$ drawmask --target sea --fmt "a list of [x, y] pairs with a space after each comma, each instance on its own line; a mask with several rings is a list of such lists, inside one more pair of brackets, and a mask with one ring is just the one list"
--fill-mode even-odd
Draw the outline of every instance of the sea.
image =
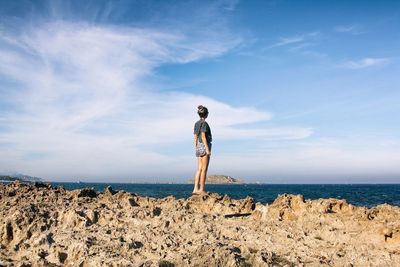
[[[257, 202], [265, 203], [271, 204], [280, 194], [299, 194], [304, 195], [305, 199], [334, 198], [341, 199], [345, 199], [350, 203], [358, 206], [373, 207], [385, 203], [396, 206], [400, 206], [400, 184], [222, 184], [210, 184], [206, 186], [206, 191], [213, 192], [223, 195], [227, 194], [233, 199], [241, 199], [250, 196]], [[193, 189], [193, 184], [147, 184], [125, 183], [66, 183], [52, 182], [51, 184], [57, 186], [63, 186], [67, 189], [70, 190], [88, 187], [93, 187], [96, 191], [101, 192], [109, 185], [115, 190], [121, 190], [138, 194], [138, 195], [160, 198], [172, 195], [178, 198], [189, 198]]]

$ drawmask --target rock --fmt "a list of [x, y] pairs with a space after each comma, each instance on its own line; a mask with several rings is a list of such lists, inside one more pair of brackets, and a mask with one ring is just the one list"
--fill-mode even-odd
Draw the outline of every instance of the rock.
[[143, 243], [142, 243], [139, 241], [134, 241], [129, 244], [129, 248], [134, 249], [138, 249], [142, 247], [143, 247]]
[[14, 236], [13, 231], [13, 227], [10, 221], [8, 221], [7, 223], [6, 221], [5, 228], [5, 239], [9, 242], [11, 242], [13, 240]]
[[117, 193], [118, 191], [113, 190], [111, 186], [107, 186], [104, 193], [106, 194], [113, 195]]
[[35, 182], [34, 185], [36, 188], [46, 188], [50, 187], [50, 185], [45, 183], [39, 182]]
[[160, 260], [158, 266], [161, 267], [175, 267], [175, 264], [166, 260]]
[[257, 203], [251, 198], [236, 200], [213, 193], [182, 199], [171, 197], [160, 199], [140, 196], [107, 188], [104, 193], [97, 194], [93, 188], [69, 191], [59, 187], [43, 186], [14, 182], [0, 187], [0, 266], [129, 266], [163, 266], [318, 266], [322, 265], [345, 266], [400, 266], [400, 208], [388, 205], [382, 205], [369, 209], [348, 204], [345, 200], [331, 199], [305, 200], [301, 195], [281, 195], [270, 205]]
[[60, 263], [64, 263], [68, 257], [68, 254], [64, 252], [58, 252], [58, 258]]
[[77, 197], [81, 198], [79, 197], [86, 197], [93, 198], [97, 197], [97, 194], [95, 190], [93, 189], [95, 188], [83, 188], [85, 189], [81, 189], [77, 192], [79, 192], [77, 196]]
[[128, 202], [130, 206], [135, 207], [139, 207], [139, 204], [138, 204], [136, 199], [131, 197], [132, 198], [128, 198]]

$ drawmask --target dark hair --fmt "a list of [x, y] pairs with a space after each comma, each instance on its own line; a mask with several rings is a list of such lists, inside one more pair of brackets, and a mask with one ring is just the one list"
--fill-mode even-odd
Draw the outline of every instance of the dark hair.
[[200, 117], [200, 118], [204, 118], [207, 117], [208, 113], [209, 113], [208, 110], [205, 106], [199, 105], [198, 108], [198, 112], [197, 112]]

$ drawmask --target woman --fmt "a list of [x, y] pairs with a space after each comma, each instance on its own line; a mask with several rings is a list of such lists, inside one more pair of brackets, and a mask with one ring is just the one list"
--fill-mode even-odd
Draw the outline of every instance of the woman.
[[197, 171], [194, 180], [194, 187], [193, 194], [199, 194], [201, 195], [206, 194], [204, 188], [208, 167], [211, 154], [211, 146], [212, 136], [210, 128], [207, 122], [205, 121], [208, 116], [208, 109], [201, 105], [198, 108], [198, 114], [200, 118], [194, 125], [194, 143], [196, 151], [197, 162]]

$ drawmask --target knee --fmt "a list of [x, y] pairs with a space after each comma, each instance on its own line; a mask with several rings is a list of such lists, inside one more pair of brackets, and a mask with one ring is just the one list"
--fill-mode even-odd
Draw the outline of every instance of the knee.
[[203, 166], [199, 169], [203, 172], [206, 172], [208, 168], [205, 166]]

